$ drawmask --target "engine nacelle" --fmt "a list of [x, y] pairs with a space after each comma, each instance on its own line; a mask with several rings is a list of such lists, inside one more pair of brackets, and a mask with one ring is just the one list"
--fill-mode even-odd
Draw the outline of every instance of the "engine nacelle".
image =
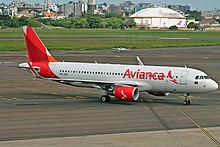
[[138, 88], [130, 86], [116, 86], [115, 88], [114, 86], [114, 91], [113, 93], [115, 97], [122, 100], [131, 101], [137, 101], [139, 98], [139, 92]]
[[169, 94], [170, 93], [158, 92], [147, 92], [151, 95], [158, 96], [168, 96]]

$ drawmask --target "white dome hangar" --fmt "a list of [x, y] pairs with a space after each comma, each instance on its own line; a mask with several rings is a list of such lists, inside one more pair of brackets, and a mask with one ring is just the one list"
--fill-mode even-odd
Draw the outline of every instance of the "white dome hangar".
[[147, 8], [133, 14], [134, 15], [129, 16], [134, 19], [134, 20], [137, 24], [138, 25], [145, 25], [151, 27], [158, 28], [165, 27], [169, 28], [170, 26], [185, 27], [186, 25], [186, 20], [185, 16], [184, 16], [177, 12], [168, 8]]

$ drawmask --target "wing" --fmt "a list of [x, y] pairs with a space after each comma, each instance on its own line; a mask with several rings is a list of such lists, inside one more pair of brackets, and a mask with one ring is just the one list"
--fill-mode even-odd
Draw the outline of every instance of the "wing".
[[152, 87], [148, 82], [140, 81], [100, 81], [86, 80], [70, 79], [65, 79], [61, 80], [55, 79], [56, 80], [52, 79], [50, 80], [61, 82], [59, 83], [66, 84], [74, 86], [87, 87], [91, 87], [106, 90], [110, 87], [121, 86], [133, 86], [138, 88], [140, 92], [141, 91], [149, 91], [153, 88]]

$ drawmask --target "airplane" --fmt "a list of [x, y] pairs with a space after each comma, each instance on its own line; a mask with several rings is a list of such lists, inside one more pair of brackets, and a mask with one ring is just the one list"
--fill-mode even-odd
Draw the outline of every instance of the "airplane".
[[213, 80], [204, 72], [197, 69], [182, 67], [160, 66], [144, 66], [139, 57], [139, 65], [131, 65], [109, 64], [93, 63], [71, 62], [59, 62], [51, 55], [38, 36], [32, 27], [25, 26], [23, 28], [24, 36], [26, 43], [26, 50], [27, 48], [29, 62], [19, 64], [19, 68], [30, 69], [35, 77], [43, 79], [55, 81], [64, 84], [73, 85], [71, 86], [91, 87], [101, 89], [105, 91], [105, 95], [101, 95], [101, 102], [109, 102], [112, 96], [118, 99], [128, 101], [138, 101], [141, 92], [147, 92], [152, 95], [157, 96], [166, 96], [170, 93], [181, 93], [185, 96], [184, 105], [190, 105], [189, 94], [212, 92], [218, 89], [218, 84]]
[[130, 46], [129, 48], [117, 47], [118, 48], [113, 48], [113, 50], [117, 50], [115, 51], [120, 52], [131, 51], [131, 50]]

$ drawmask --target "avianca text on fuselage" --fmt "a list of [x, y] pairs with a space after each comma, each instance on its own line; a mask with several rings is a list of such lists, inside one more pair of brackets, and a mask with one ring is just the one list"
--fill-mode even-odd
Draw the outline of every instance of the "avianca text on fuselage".
[[157, 72], [141, 71], [139, 68], [137, 71], [133, 71], [129, 69], [127, 69], [124, 74], [123, 77], [123, 78], [136, 79], [143, 79], [158, 80], [164, 80], [165, 76], [166, 75], [162, 72]]

